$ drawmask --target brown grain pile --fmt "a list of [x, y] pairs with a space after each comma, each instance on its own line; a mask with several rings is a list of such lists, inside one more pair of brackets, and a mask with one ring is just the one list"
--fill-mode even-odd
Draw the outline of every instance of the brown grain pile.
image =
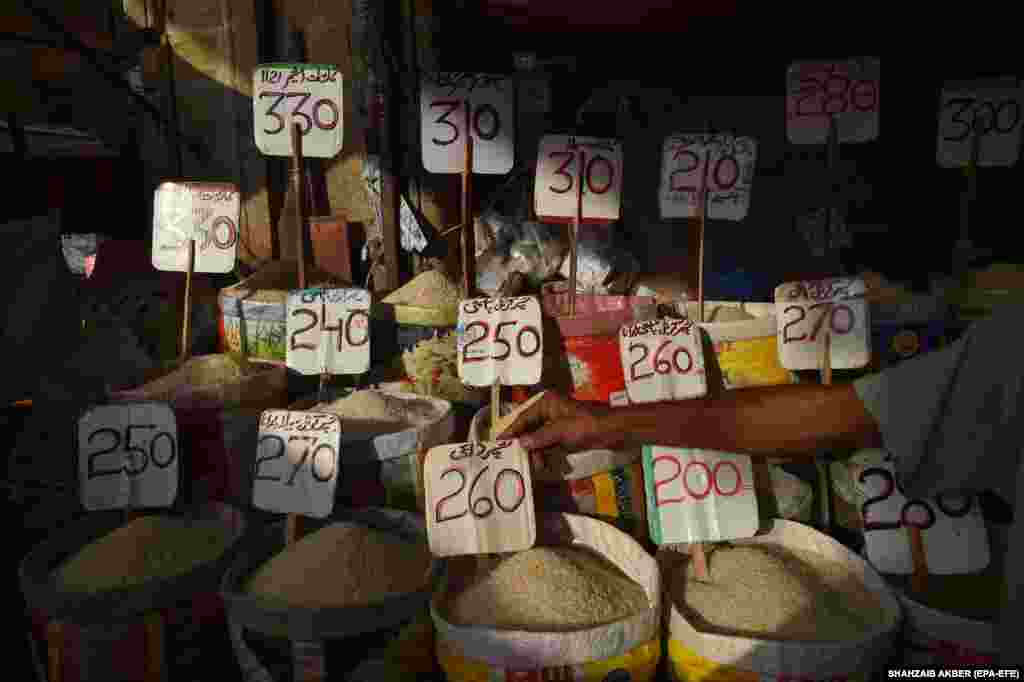
[[383, 299], [384, 304], [403, 305], [437, 309], [457, 308], [460, 298], [460, 292], [453, 282], [442, 273], [432, 269], [426, 271], [415, 277], [406, 284]]

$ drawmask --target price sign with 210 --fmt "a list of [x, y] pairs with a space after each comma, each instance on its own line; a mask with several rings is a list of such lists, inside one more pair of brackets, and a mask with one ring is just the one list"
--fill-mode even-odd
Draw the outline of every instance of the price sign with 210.
[[482, 387], [491, 386], [496, 382], [505, 385], [536, 385], [541, 379], [543, 343], [540, 305], [535, 297], [523, 297], [492, 299], [484, 298], [464, 300], [459, 306], [458, 339], [458, 373], [463, 382], [472, 386]]
[[785, 283], [776, 288], [775, 297], [778, 325], [778, 343], [780, 362], [785, 369], [796, 370], [821, 369], [826, 335], [830, 337], [830, 362], [833, 369], [853, 369], [867, 366], [871, 355], [869, 309], [863, 281], [858, 279], [833, 279], [810, 282]]
[[663, 149], [662, 175], [659, 196], [662, 218], [691, 218], [697, 216], [701, 187], [706, 190], [706, 218], [740, 221], [747, 216], [756, 161], [756, 142], [753, 138], [719, 134], [680, 134], [667, 137]]
[[298, 124], [303, 138], [303, 153], [304, 157], [333, 158], [341, 151], [343, 140], [343, 78], [335, 66], [295, 63], [260, 64], [254, 71], [253, 103], [254, 115], [254, 131], [257, 148], [265, 155], [292, 156], [291, 130], [294, 124]]

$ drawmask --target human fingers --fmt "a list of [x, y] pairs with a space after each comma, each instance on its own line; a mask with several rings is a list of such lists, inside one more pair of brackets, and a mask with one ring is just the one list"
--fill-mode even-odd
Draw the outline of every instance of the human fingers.
[[565, 406], [561, 403], [565, 400], [559, 394], [552, 392], [545, 392], [541, 399], [525, 408], [497, 439], [504, 440], [514, 438], [550, 420], [562, 415], [565, 411]]
[[548, 422], [535, 431], [519, 437], [519, 443], [522, 448], [529, 452], [541, 451], [556, 445], [561, 445], [566, 439], [573, 424], [568, 420], [557, 420]]

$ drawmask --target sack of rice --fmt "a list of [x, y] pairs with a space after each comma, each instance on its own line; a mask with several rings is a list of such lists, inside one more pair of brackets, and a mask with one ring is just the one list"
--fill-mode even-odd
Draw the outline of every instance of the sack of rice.
[[432, 597], [431, 612], [437, 632], [437, 655], [449, 682], [473, 682], [477, 680], [568, 679], [596, 682], [622, 677], [636, 682], [652, 682], [660, 659], [661, 585], [657, 564], [636, 541], [613, 527], [598, 520], [571, 514], [537, 513], [537, 545], [528, 551], [494, 557], [458, 557], [446, 561], [445, 584]]
[[696, 580], [687, 553], [665, 548], [659, 554], [669, 604], [669, 660], [674, 679], [681, 682], [713, 675], [719, 680], [748, 680], [752, 677], [869, 680], [890, 660], [901, 622], [900, 605], [882, 578], [862, 559], [837, 542], [805, 525], [777, 519], [766, 534], [718, 545], [707, 552], [709, 581]]

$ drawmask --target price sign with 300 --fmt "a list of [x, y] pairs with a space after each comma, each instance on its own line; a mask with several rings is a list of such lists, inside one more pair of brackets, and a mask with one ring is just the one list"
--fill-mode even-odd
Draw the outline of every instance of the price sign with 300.
[[296, 63], [259, 64], [254, 72], [253, 102], [255, 139], [258, 149], [265, 155], [292, 156], [291, 129], [296, 122], [300, 127], [303, 138], [303, 153], [304, 157], [333, 158], [341, 151], [343, 139], [343, 77], [335, 66]]
[[94, 407], [84, 414], [78, 421], [78, 462], [81, 503], [86, 510], [93, 511], [128, 508], [170, 507], [176, 499], [179, 485], [179, 459], [176, 418], [170, 406], [160, 403], [123, 403]]
[[430, 173], [462, 173], [465, 167], [466, 132], [468, 128], [473, 140], [473, 172], [483, 174], [506, 174], [512, 170], [515, 154], [515, 81], [505, 76], [457, 72], [426, 73], [421, 83], [421, 124], [422, 156], [424, 168]]
[[929, 499], [908, 499], [895, 473], [891, 455], [880, 465], [863, 469], [856, 482], [866, 499], [861, 508], [867, 553], [872, 565], [882, 573], [907, 575], [913, 572], [913, 560], [906, 527], [918, 527], [921, 531], [928, 571], [932, 574], [959, 574], [980, 572], [986, 568], [990, 560], [990, 549], [984, 520], [977, 499], [966, 495], [942, 495]]
[[707, 190], [706, 218], [738, 221], [745, 218], [749, 209], [751, 190], [756, 161], [756, 143], [753, 138], [719, 134], [680, 134], [670, 135], [664, 142], [661, 185], [659, 197], [662, 218], [691, 218], [697, 216], [702, 186]]
[[643, 452], [644, 477], [650, 530], [652, 538], [658, 545], [726, 540], [754, 536], [759, 525], [752, 464], [749, 456], [703, 450], [645, 446]]
[[636, 404], [688, 399], [705, 396], [707, 387], [700, 330], [689, 320], [664, 318], [625, 325], [620, 329], [620, 350], [629, 401]]
[[560, 135], [549, 135], [542, 138], [540, 143], [534, 187], [535, 211], [540, 220], [550, 222], [571, 222], [577, 214], [578, 198], [578, 183], [582, 183], [582, 221], [593, 223], [613, 222], [619, 219], [621, 210], [622, 174], [622, 147], [618, 140]]
[[838, 143], [864, 143], [879, 137], [880, 60], [876, 58], [863, 58], [837, 62], [807, 62], [793, 64], [787, 72], [786, 106], [787, 136], [792, 144], [827, 144], [830, 120], [834, 117]]
[[325, 371], [331, 374], [360, 374], [368, 371], [370, 364], [370, 295], [368, 291], [356, 288], [316, 289], [289, 291], [286, 328], [287, 335], [286, 360], [288, 367], [306, 375], [320, 374]]
[[453, 443], [433, 448], [427, 453], [424, 463], [424, 475], [428, 539], [432, 553], [437, 557], [522, 551], [531, 548], [536, 540], [536, 526], [531, 478], [527, 454], [516, 441]]
[[256, 457], [253, 470], [253, 504], [258, 508], [275, 513], [296, 514], [324, 518], [332, 512], [340, 466], [341, 420], [335, 414], [281, 410], [266, 410], [261, 414]]
[[943, 91], [939, 120], [937, 159], [939, 166], [948, 168], [968, 166], [971, 158], [973, 141], [977, 136], [978, 153], [977, 160], [978, 166], [1012, 166], [1017, 163], [1021, 137], [1024, 93], [1015, 79], [1007, 79], [1002, 87], [983, 84], [950, 85]]
[[468, 385], [480, 387], [491, 386], [497, 381], [503, 385], [534, 385], [540, 383], [543, 360], [543, 343], [540, 304], [535, 297], [520, 297], [493, 299], [483, 298], [466, 300], [460, 303], [457, 332], [458, 370], [461, 380]]
[[164, 182], [155, 190], [154, 199], [152, 253], [152, 264], [157, 270], [171, 272], [186, 272], [188, 264], [188, 238], [195, 238], [194, 272], [225, 274], [234, 270], [236, 262], [240, 208], [240, 197], [236, 185], [227, 183], [181, 182]]
[[821, 369], [826, 335], [830, 336], [830, 364], [833, 369], [852, 369], [864, 367], [870, 361], [871, 345], [869, 310], [863, 281], [858, 279], [831, 279], [811, 282], [797, 282], [780, 285], [775, 291], [778, 331], [778, 345], [780, 362], [785, 369], [796, 370]]

